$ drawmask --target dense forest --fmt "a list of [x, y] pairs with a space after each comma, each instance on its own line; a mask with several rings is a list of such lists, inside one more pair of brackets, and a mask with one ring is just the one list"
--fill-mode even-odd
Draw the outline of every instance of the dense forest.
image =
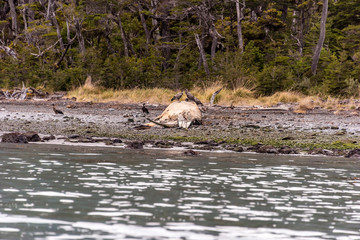
[[360, 0], [95, 0], [0, 0], [0, 87], [7, 88], [18, 86], [24, 81], [27, 85], [55, 90], [68, 90], [82, 85], [89, 74], [98, 86], [115, 89], [164, 87], [174, 89], [196, 86], [206, 87], [214, 83], [220, 83], [230, 88], [244, 87], [255, 91], [261, 95], [270, 95], [277, 91], [292, 90], [310, 94], [327, 94], [348, 97], [359, 95], [360, 67]]

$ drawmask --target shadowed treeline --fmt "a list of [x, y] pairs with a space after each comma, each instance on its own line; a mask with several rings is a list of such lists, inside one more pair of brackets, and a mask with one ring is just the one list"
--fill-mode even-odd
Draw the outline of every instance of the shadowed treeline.
[[48, 90], [70, 90], [83, 85], [86, 78], [89, 74], [96, 85], [108, 89], [154, 88], [179, 89], [198, 87], [205, 89], [217, 82], [229, 89], [247, 88], [257, 95], [271, 95], [279, 91], [294, 91], [306, 94], [317, 94], [347, 97], [357, 97], [359, 93], [359, 82], [360, 70], [359, 63], [360, 35], [359, 20], [360, 0], [299, 0], [289, 1], [225, 0], [170, 0], [86, 0], [81, 1], [37, 0], [9, 0], [0, 2], [0, 88], [11, 88], [25, 82], [26, 86], [42, 87]]

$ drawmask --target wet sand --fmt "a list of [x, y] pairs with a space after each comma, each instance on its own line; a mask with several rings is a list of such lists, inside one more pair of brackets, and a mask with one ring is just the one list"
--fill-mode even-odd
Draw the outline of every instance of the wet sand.
[[[182, 147], [191, 149], [212, 150], [251, 151], [266, 153], [281, 153], [285, 154], [298, 153], [344, 156], [352, 149], [360, 148], [360, 124], [358, 110], [344, 111], [335, 114], [332, 110], [317, 108], [302, 114], [294, 113], [291, 105], [281, 105], [271, 108], [249, 107], [237, 107], [233, 109], [223, 106], [207, 106], [208, 110], [203, 113], [203, 125], [193, 126], [188, 129], [154, 127], [144, 130], [136, 130], [135, 127], [148, 122], [147, 117], [154, 118], [160, 114], [166, 107], [165, 105], [147, 105], [150, 115], [144, 115], [141, 110], [142, 104], [96, 103], [76, 102], [69, 100], [59, 100], [54, 101], [38, 100], [15, 101], [1, 100], [0, 105], [0, 133], [17, 132], [22, 133], [32, 131], [38, 133], [42, 136], [54, 135], [56, 140], [61, 140], [74, 143], [93, 143], [100, 142], [110, 145], [120, 145], [129, 146], [129, 142], [140, 142], [146, 145], [163, 148]], [[63, 111], [64, 115], [56, 115], [52, 109], [51, 103], [56, 103], [57, 108]]]

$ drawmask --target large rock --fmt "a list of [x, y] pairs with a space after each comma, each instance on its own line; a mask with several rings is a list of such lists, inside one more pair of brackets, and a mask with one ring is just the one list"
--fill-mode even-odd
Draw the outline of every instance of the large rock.
[[350, 150], [348, 154], [347, 153], [345, 157], [348, 158], [360, 158], [360, 149], [352, 149], [354, 150]]
[[131, 141], [133, 142], [128, 142], [127, 145], [128, 148], [133, 149], [143, 149], [143, 147], [144, 143], [140, 141]]
[[9, 143], [28, 143], [27, 137], [23, 134], [17, 133], [7, 133], [2, 136], [2, 142]]
[[40, 136], [35, 132], [27, 132], [22, 135], [26, 136], [28, 142], [40, 142], [41, 140]]

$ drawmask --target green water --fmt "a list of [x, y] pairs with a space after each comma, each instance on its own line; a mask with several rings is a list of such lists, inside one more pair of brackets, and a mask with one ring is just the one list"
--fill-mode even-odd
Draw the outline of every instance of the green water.
[[38, 145], [16, 145], [0, 144], [0, 239], [205, 239], [360, 239], [360, 179], [360, 161], [337, 158], [263, 155], [240, 153], [203, 153], [199, 156], [192, 157], [182, 156], [181, 151], [147, 150], [136, 151], [112, 148], [102, 148]]

